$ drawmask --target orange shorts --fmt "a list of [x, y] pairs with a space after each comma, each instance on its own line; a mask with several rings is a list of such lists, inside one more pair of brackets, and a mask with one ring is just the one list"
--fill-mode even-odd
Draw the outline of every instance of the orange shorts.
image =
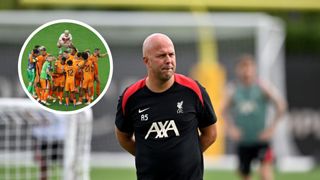
[[50, 85], [50, 82], [48, 80], [44, 79], [40, 79], [40, 84], [42, 89], [49, 89]]
[[82, 87], [81, 84], [82, 86], [81, 81], [82, 83], [82, 78], [76, 78], [75, 81], [75, 86], [78, 87]]
[[65, 91], [75, 91], [75, 81], [73, 80], [66, 80], [65, 87]]
[[92, 78], [88, 78], [90, 79], [84, 79], [82, 83], [82, 88], [86, 89], [89, 88], [93, 87], [94, 86], [94, 82]]
[[54, 79], [54, 86], [59, 87], [64, 87], [65, 85], [65, 77], [62, 75], [59, 76], [55, 78]]

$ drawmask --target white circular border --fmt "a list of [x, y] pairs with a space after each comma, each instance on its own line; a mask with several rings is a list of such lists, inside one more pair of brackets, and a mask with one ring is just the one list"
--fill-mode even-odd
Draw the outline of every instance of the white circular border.
[[[86, 110], [90, 108], [98, 102], [105, 94], [109, 87], [110, 86], [113, 74], [113, 61], [111, 52], [107, 43], [101, 35], [93, 28], [87, 24], [76, 20], [66, 19], [60, 19], [58, 20], [54, 20], [46, 23], [42, 25], [32, 32], [24, 43], [21, 50], [19, 55], [18, 70], [19, 78], [21, 85], [28, 96], [28, 97], [40, 107], [48, 111], [53, 113], [66, 114], [75, 114]], [[58, 23], [71, 23], [79, 25], [85, 27], [94, 33], [100, 39], [107, 50], [108, 57], [110, 66], [109, 75], [106, 86], [105, 86], [103, 91], [102, 92], [93, 102], [86, 106], [80, 109], [67, 111], [61, 111], [52, 109], [45, 106], [41, 104], [35, 99], [32, 96], [28, 91], [24, 83], [21, 70], [22, 70], [21, 63], [22, 65], [22, 60], [25, 49], [29, 42], [33, 37], [33, 36], [41, 30], [49, 26]]]

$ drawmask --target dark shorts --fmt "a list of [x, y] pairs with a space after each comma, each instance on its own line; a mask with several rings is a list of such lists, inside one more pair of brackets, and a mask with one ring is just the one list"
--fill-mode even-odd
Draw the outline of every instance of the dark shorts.
[[265, 143], [255, 143], [257, 144], [247, 145], [238, 145], [237, 153], [239, 161], [239, 171], [244, 175], [249, 175], [251, 172], [251, 164], [253, 160], [258, 160], [262, 163], [268, 162], [272, 162], [273, 158], [272, 152], [270, 148], [269, 144]]
[[62, 162], [63, 159], [64, 147], [63, 141], [50, 141], [38, 140], [34, 139], [35, 147], [34, 145], [35, 150], [39, 152], [41, 154], [39, 154], [42, 160]]

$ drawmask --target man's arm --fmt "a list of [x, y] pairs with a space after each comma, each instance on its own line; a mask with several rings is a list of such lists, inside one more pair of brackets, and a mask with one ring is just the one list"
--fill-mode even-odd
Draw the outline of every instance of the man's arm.
[[73, 34], [69, 33], [69, 41], [72, 42], [73, 38], [72, 40], [72, 35]]
[[103, 58], [107, 56], [109, 54], [105, 53], [102, 53], [104, 54], [99, 54], [99, 58]]
[[230, 118], [229, 112], [231, 104], [232, 98], [234, 91], [231, 87], [227, 87], [225, 91], [224, 97], [221, 104], [221, 114], [223, 119], [225, 123], [226, 131], [231, 139], [234, 141], [239, 141], [241, 138], [241, 132], [239, 129]]
[[275, 114], [272, 120], [272, 121], [271, 125], [260, 134], [260, 139], [263, 140], [270, 140], [277, 125], [281, 119], [285, 112], [287, 107], [286, 103], [282, 97], [277, 93], [275, 89], [272, 85], [264, 84], [260, 84], [262, 89], [262, 90], [265, 94], [270, 100], [273, 104], [275, 108]]
[[58, 44], [61, 40], [62, 41], [63, 36], [63, 32], [59, 37], [57, 42]]
[[121, 132], [116, 126], [115, 129], [116, 136], [120, 145], [127, 151], [134, 156], [135, 156], [135, 141], [133, 135], [134, 134], [130, 134], [123, 132]]
[[217, 137], [217, 133], [216, 124], [212, 124], [204, 128], [201, 128], [199, 129], [201, 134], [200, 135], [200, 140], [201, 148], [202, 152], [205, 152], [210, 146], [211, 145], [215, 142]]

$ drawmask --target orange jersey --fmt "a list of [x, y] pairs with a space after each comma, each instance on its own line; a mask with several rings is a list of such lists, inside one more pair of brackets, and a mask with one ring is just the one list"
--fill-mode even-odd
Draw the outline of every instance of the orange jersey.
[[70, 54], [69, 53], [69, 58], [67, 59], [74, 60], [74, 55]]
[[78, 69], [78, 67], [73, 65], [74, 66], [65, 65], [64, 70], [66, 73], [66, 81], [74, 81], [76, 72]]
[[98, 63], [98, 56], [91, 55], [89, 58], [89, 60], [93, 61], [94, 63]]
[[76, 57], [73, 61], [73, 64], [78, 67], [79, 67], [78, 72], [77, 70], [76, 77], [78, 79], [82, 79], [83, 75], [82, 69], [80, 67], [83, 67], [84, 65], [84, 61], [81, 59], [77, 59]]
[[84, 79], [89, 79], [93, 78], [94, 72], [94, 65], [92, 61], [90, 60], [86, 60], [88, 61], [85, 61], [83, 68], [83, 73]]
[[65, 91], [74, 91], [75, 89], [75, 76], [76, 72], [78, 69], [78, 67], [73, 65], [72, 66], [66, 65], [64, 69], [66, 73], [65, 86]]
[[55, 73], [61, 75], [59, 74], [63, 74], [64, 70], [64, 67], [68, 65], [64, 64], [61, 64], [61, 60], [57, 60], [55, 63]]
[[95, 70], [94, 69], [96, 76], [98, 73], [98, 58], [100, 57], [92, 55], [89, 57], [89, 61], [90, 60], [93, 62]]
[[41, 55], [37, 56], [36, 60], [37, 59], [36, 67], [37, 69], [37, 73], [39, 76], [42, 69], [43, 63], [44, 65], [45, 60], [48, 55], [47, 53], [45, 56]]

